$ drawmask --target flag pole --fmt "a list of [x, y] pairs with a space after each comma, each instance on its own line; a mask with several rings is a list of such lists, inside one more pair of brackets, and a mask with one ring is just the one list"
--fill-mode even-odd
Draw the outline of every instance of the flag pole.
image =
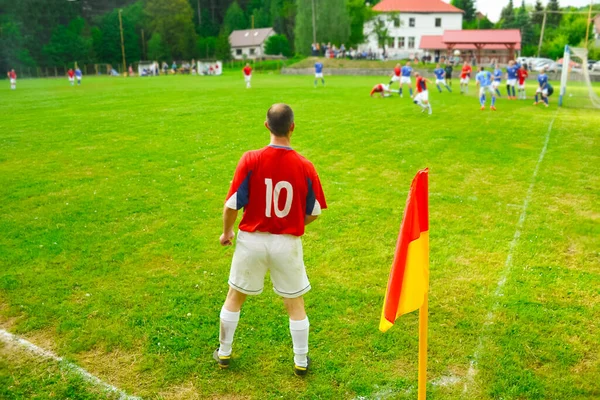
[[427, 370], [427, 341], [428, 319], [428, 295], [426, 290], [424, 297], [424, 301], [419, 312], [419, 339], [418, 372], [418, 400], [426, 400]]

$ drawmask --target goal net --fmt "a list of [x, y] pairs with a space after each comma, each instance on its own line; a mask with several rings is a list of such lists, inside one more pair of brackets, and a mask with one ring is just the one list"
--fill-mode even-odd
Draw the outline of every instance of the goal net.
[[600, 108], [600, 71], [596, 73], [590, 70], [588, 66], [587, 49], [583, 48], [575, 48], [566, 45], [562, 63], [561, 80], [559, 96], [559, 106], [564, 106], [580, 108]]
[[197, 67], [198, 75], [222, 75], [222, 61], [197, 61]]
[[140, 61], [138, 64], [138, 76], [154, 76], [158, 74], [158, 64], [157, 66], [155, 62], [146, 61], [148, 62]]

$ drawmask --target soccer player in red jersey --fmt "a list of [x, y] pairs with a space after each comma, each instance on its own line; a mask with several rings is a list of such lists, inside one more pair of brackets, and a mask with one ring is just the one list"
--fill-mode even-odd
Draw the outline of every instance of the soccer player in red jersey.
[[243, 70], [244, 75], [246, 84], [246, 88], [250, 88], [251, 86], [251, 78], [252, 70], [251, 66], [247, 63]]
[[467, 62], [465, 61], [462, 68], [460, 79], [460, 88], [461, 86], [460, 92], [463, 93], [467, 94], [468, 92], [468, 85], [470, 80], [471, 72], [472, 74], [472, 69], [471, 65]]
[[416, 85], [417, 91], [413, 99], [414, 103], [418, 105], [422, 108], [422, 112], [428, 110], [428, 114], [431, 115], [432, 113], [432, 109], [428, 97], [427, 83], [431, 83], [429, 80], [423, 77], [417, 72], [415, 73], [416, 81]]
[[68, 74], [68, 78], [72, 87], [74, 84], [74, 78], [75, 74], [74, 70], [70, 68], [67, 73]]
[[17, 75], [14, 69], [11, 69], [11, 71], [7, 73], [7, 75], [10, 81], [11, 86], [11, 90], [16, 90], [16, 85]]
[[383, 84], [376, 84], [372, 89], [370, 93], [370, 95], [372, 98], [374, 93], [380, 93], [381, 97], [388, 97], [390, 93], [397, 93], [398, 91], [390, 89], [389, 85]]
[[518, 99], [521, 99], [526, 100], [525, 82], [527, 77], [528, 77], [528, 73], [525, 67], [525, 65], [521, 65], [517, 72], [518, 84]]
[[282, 297], [289, 316], [289, 328], [292, 336], [294, 356], [294, 374], [305, 375], [309, 367], [308, 346], [309, 322], [305, 312], [303, 296], [311, 287], [305, 271], [301, 238], [307, 225], [314, 221], [327, 206], [319, 178], [313, 164], [290, 147], [290, 139], [295, 127], [293, 110], [287, 104], [275, 104], [268, 110], [265, 126], [270, 132], [270, 144], [262, 149], [246, 152], [239, 162], [227, 196], [223, 213], [223, 232], [219, 239], [222, 246], [232, 245], [234, 237], [233, 228], [240, 209], [244, 208], [238, 234], [229, 277], [229, 292], [220, 313], [220, 346], [212, 355], [222, 369], [229, 366], [234, 335], [239, 320], [240, 310], [247, 296], [260, 294], [263, 290], [265, 273], [269, 270], [274, 291]]
[[395, 65], [394, 72], [388, 85], [389, 86], [391, 86], [393, 82], [398, 82], [400, 81], [401, 73], [401, 68], [399, 63]]

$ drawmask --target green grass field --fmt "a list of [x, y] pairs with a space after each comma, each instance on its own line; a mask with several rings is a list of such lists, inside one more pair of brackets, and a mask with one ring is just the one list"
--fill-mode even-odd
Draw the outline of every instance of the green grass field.
[[[129, 394], [151, 399], [416, 399], [418, 313], [406, 315], [385, 335], [377, 329], [394, 247], [410, 182], [419, 168], [430, 167], [430, 232], [431, 262], [428, 399], [600, 399], [600, 206], [599, 111], [578, 108], [586, 98], [574, 96], [569, 107], [557, 110], [555, 94], [550, 109], [532, 106], [530, 101], [498, 100], [498, 112], [480, 111], [473, 85], [469, 96], [430, 91], [434, 114], [428, 117], [406, 98], [368, 98], [371, 87], [386, 77], [327, 77], [327, 88], [313, 89], [311, 76], [255, 75], [252, 90], [246, 90], [240, 74], [229, 72], [224, 77], [85, 78], [81, 87], [69, 87], [67, 80], [21, 80], [15, 93], [2, 87], [0, 111], [0, 327], [70, 361]], [[232, 249], [219, 246], [222, 206], [236, 163], [244, 151], [268, 144], [268, 134], [263, 125], [266, 111], [273, 102], [287, 102], [295, 110], [297, 127], [291, 141], [318, 169], [330, 207], [304, 236], [305, 260], [313, 288], [306, 297], [313, 365], [305, 380], [293, 376], [291, 341], [283, 304], [271, 290], [246, 302], [236, 335], [233, 366], [220, 372], [210, 356], [218, 344], [218, 316], [226, 291]], [[60, 364], [41, 359], [13, 345], [0, 342], [0, 399], [113, 398]], [[538, 161], [552, 122], [547, 150], [538, 166]], [[468, 373], [473, 360], [476, 374]]]

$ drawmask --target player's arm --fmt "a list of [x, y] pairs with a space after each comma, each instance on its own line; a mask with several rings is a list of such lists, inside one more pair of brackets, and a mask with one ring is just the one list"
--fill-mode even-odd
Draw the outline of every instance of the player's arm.
[[220, 242], [222, 246], [229, 246], [233, 244], [233, 239], [235, 235], [233, 231], [233, 228], [238, 215], [238, 210], [231, 209], [226, 204], [223, 211], [223, 232], [220, 237]]
[[305, 226], [308, 225], [313, 222], [318, 218], [318, 215], [305, 215], [305, 219], [304, 224]]

